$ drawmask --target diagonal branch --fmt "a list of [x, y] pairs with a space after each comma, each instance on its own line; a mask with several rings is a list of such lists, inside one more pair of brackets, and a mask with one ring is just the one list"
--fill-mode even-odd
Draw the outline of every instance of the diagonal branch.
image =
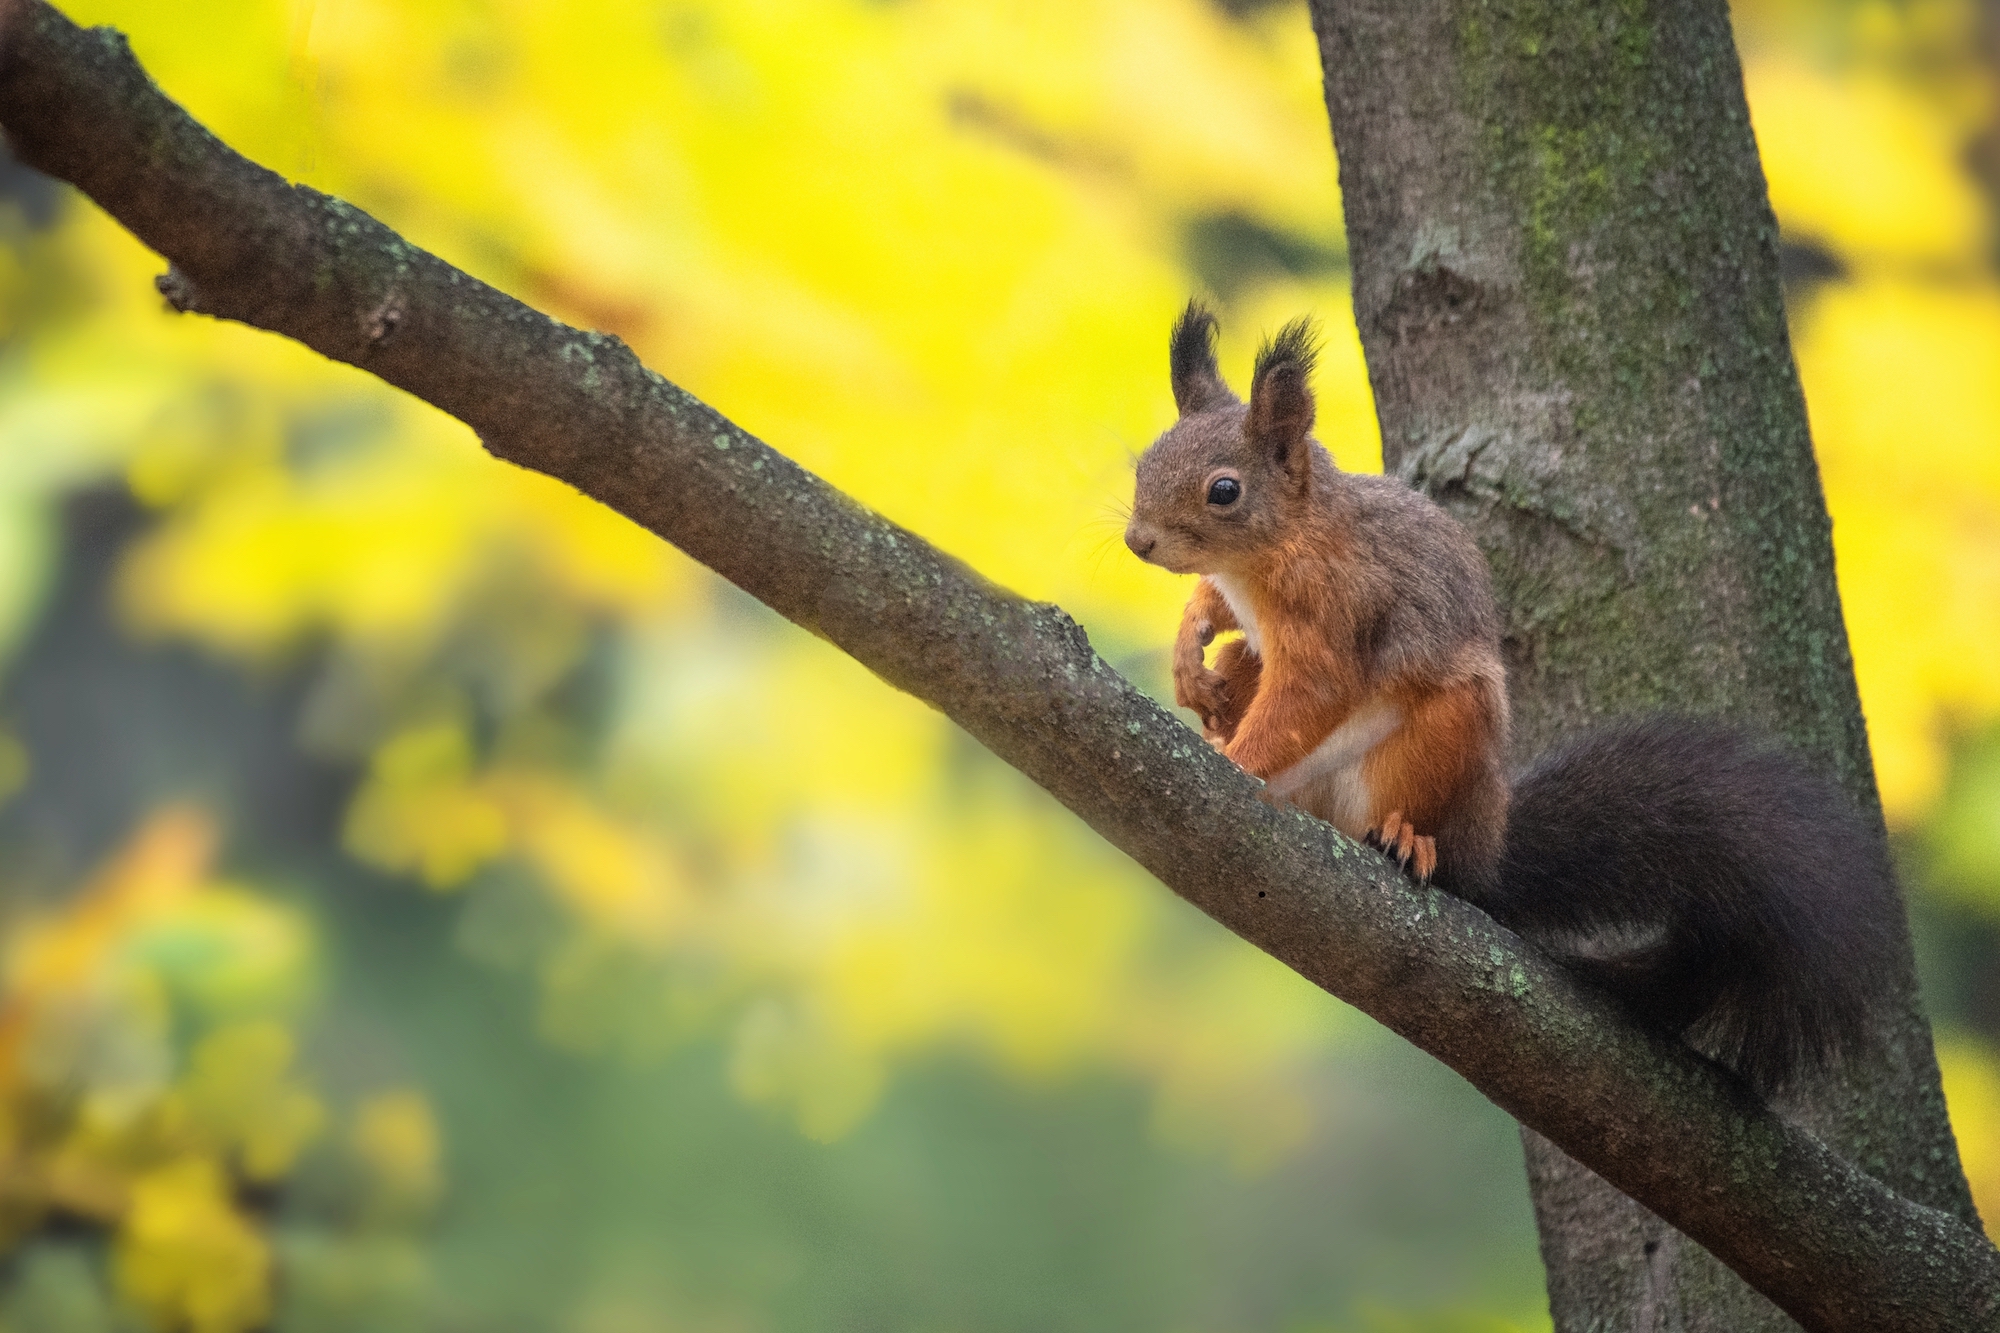
[[376, 375], [468, 423], [495, 456], [560, 478], [646, 527], [956, 721], [1221, 924], [1448, 1063], [1498, 1104], [1714, 1252], [1811, 1330], [1930, 1330], [1992, 1327], [2000, 1308], [2000, 1254], [1968, 1226], [1898, 1196], [1750, 1097], [1684, 1047], [1630, 1025], [1602, 998], [1465, 903], [1412, 884], [1322, 823], [1259, 802], [1255, 784], [1107, 666], [1061, 609], [1020, 599], [848, 498], [648, 370], [616, 338], [570, 329], [457, 270], [345, 203], [280, 178], [229, 150], [153, 86], [116, 32], [79, 29], [41, 0], [0, 0], [0, 125], [21, 160], [75, 184], [173, 265], [159, 286], [176, 308], [267, 328]]

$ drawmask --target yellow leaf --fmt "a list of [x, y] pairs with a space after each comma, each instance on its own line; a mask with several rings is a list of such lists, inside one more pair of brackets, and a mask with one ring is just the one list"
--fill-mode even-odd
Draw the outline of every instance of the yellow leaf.
[[1961, 166], [1962, 132], [1915, 88], [1874, 69], [1824, 70], [1794, 55], [1773, 55], [1746, 65], [1745, 76], [1758, 144], [1774, 207], [1789, 231], [1828, 243], [1854, 256], [1978, 262], [1987, 216], [1975, 186]]
[[442, 1189], [439, 1134], [435, 1116], [424, 1093], [413, 1089], [401, 1089], [374, 1094], [358, 1107], [350, 1142], [368, 1173], [373, 1189], [375, 1208], [392, 1216], [422, 1211], [433, 1205]]
[[502, 806], [470, 781], [471, 752], [462, 728], [444, 723], [405, 732], [390, 740], [376, 755], [370, 778], [355, 796], [346, 820], [344, 840], [352, 854], [387, 869], [417, 873], [434, 888], [455, 886], [508, 845], [508, 830]]
[[244, 1333], [265, 1323], [270, 1313], [270, 1256], [266, 1242], [230, 1203], [228, 1179], [215, 1160], [189, 1156], [143, 1175], [133, 1185], [132, 1206], [118, 1232], [114, 1250], [114, 1272], [119, 1293], [143, 1312], [152, 1327], [164, 1333], [185, 1329], [192, 1333]]
[[1989, 1232], [2000, 1236], [2000, 1063], [1987, 1048], [1962, 1039], [1939, 1042], [1938, 1055], [1946, 1098], [1961, 1160], [1975, 1200]]
[[317, 1099], [293, 1081], [291, 1069], [295, 1046], [290, 1032], [274, 1022], [257, 1022], [232, 1025], [206, 1037], [195, 1050], [188, 1075], [175, 1091], [191, 1127], [219, 1150], [234, 1156], [247, 1179], [268, 1183], [287, 1174], [299, 1151], [317, 1136], [324, 1122], [324, 1111]]

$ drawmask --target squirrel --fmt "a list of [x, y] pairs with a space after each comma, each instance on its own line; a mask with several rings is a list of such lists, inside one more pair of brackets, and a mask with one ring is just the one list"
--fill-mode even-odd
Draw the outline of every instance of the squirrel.
[[[1200, 575], [1172, 648], [1176, 701], [1199, 716], [1207, 740], [1266, 786], [1265, 799], [1295, 805], [1389, 854], [1409, 875], [1469, 901], [1617, 998], [1636, 1016], [1684, 1039], [1769, 1096], [1856, 1053], [1868, 1041], [1870, 1001], [1894, 970], [1898, 899], [1884, 850], [1839, 792], [1783, 751], [1719, 722], [1664, 716], [1625, 721], [1584, 735], [1537, 759], [1510, 783], [1504, 764], [1510, 718], [1497, 607], [1485, 558], [1464, 528], [1433, 501], [1393, 478], [1341, 471], [1313, 436], [1315, 340], [1309, 321], [1289, 323], [1257, 356], [1247, 405], [1222, 382], [1215, 357], [1216, 317], [1191, 301], [1170, 335], [1170, 373], [1178, 420], [1139, 458], [1127, 544], [1137, 557], [1171, 572]], [[1211, 665], [1204, 658], [1216, 635], [1235, 630]]]

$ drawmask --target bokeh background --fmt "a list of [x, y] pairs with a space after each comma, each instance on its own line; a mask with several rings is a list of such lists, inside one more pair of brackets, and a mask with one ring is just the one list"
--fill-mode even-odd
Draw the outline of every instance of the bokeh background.
[[[272, 336], [166, 313], [150, 282], [162, 264], [68, 189], [0, 164], [0, 1328], [4, 1333], [983, 1330], [1403, 1333], [1548, 1327], [1514, 1127], [1454, 1077], [1199, 918], [955, 729], [666, 547], [559, 485], [489, 460], [457, 422]], [[653, 366], [852, 493], [1020, 592], [1062, 602], [1120, 668], [1159, 693], [1183, 582], [1130, 560], [1119, 541], [1131, 459], [1168, 420], [1163, 333], [1191, 290], [1225, 310], [1224, 369], [1241, 378], [1259, 335], [1308, 310], [1326, 323], [1320, 434], [1349, 468], [1379, 467], [1379, 443], [1349, 309], [1336, 173], [1302, 4], [1217, 0], [69, 0], [73, 18], [118, 25], [167, 91], [243, 152], [367, 209], [448, 259], [572, 322], [620, 333]], [[1837, 538], [1845, 604], [1962, 1148], [1987, 1217], [2000, 1213], [2000, 5], [1964, 0], [1742, 0], [1736, 14], [1755, 122], [1783, 231], [1791, 317]]]

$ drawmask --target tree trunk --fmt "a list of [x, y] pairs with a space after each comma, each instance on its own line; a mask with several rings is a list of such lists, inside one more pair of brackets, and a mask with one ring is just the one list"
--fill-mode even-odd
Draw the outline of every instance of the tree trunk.
[[[1835, 775], [1866, 810], [1880, 812], [1837, 594], [1830, 534], [1784, 317], [1776, 239], [1724, 0], [1312, 0], [1345, 205], [1358, 322], [1382, 425], [1385, 467], [1425, 489], [1471, 526], [1491, 560], [1506, 616], [1518, 759], [1605, 718], [1668, 707], [1741, 719], [1774, 733]], [[1765, 1330], [1797, 1326], [1708, 1255], [1535, 1134], [1523, 1131], [1556, 1329]], [[1836, 1085], [1803, 1089], [1788, 1110], [1854, 1162], [1904, 1195], [1977, 1224], [1948, 1123], [1907, 948], [1894, 992], [1880, 996], [1881, 1055]]]

